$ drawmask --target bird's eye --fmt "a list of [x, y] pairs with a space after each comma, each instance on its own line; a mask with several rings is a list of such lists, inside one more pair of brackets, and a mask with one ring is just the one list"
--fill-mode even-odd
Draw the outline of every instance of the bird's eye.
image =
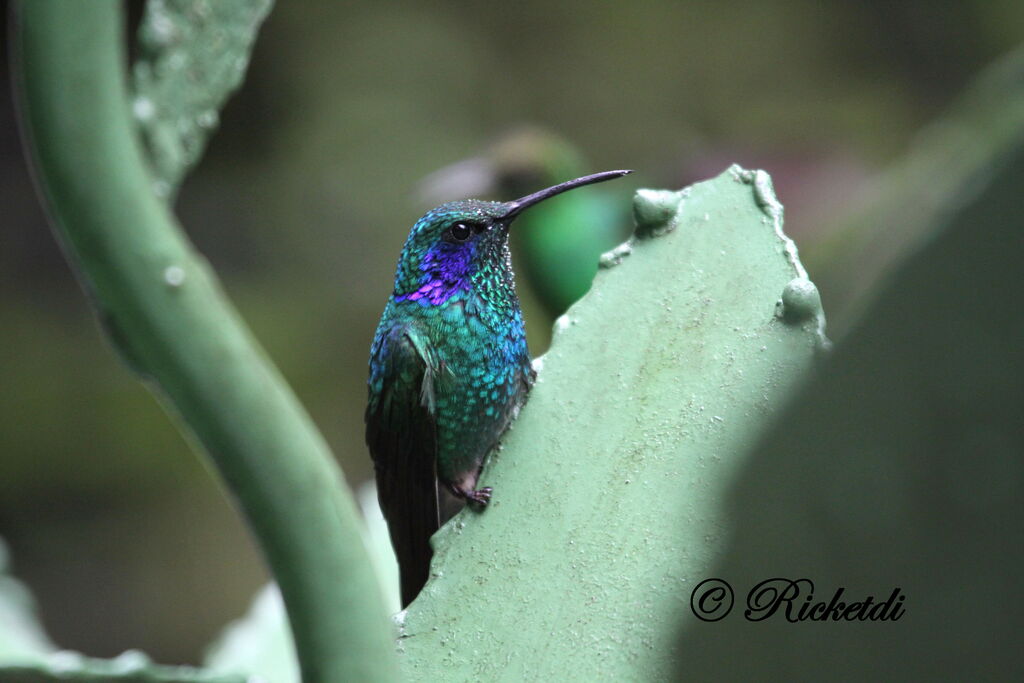
[[461, 222], [453, 224], [449, 230], [449, 231], [453, 239], [461, 242], [467, 240], [471, 235], [473, 231], [471, 227], [468, 224]]

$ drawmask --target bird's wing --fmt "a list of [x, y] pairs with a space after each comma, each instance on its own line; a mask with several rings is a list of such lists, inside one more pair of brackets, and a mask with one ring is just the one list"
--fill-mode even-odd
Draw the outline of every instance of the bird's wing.
[[428, 578], [431, 555], [430, 537], [439, 527], [435, 466], [436, 446], [434, 403], [435, 385], [441, 365], [427, 337], [410, 324], [397, 324], [376, 340], [371, 358], [370, 397], [366, 413], [366, 440], [375, 465], [379, 502], [387, 522], [400, 569], [401, 597], [403, 608], [419, 593]]

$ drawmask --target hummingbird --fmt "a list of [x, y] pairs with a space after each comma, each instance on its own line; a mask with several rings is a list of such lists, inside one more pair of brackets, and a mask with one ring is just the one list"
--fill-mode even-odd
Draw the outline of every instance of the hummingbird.
[[508, 237], [510, 225], [524, 210], [568, 190], [621, 177], [632, 171], [614, 170], [576, 178], [508, 202], [469, 200], [447, 202], [427, 212], [411, 228], [398, 261], [393, 290], [378, 325], [370, 351], [365, 435], [375, 470], [379, 499], [399, 565], [401, 602], [404, 608], [414, 599], [429, 578], [432, 534], [464, 504], [482, 510], [493, 496], [491, 487], [476, 488], [483, 461], [523, 404], [534, 378], [512, 266]]

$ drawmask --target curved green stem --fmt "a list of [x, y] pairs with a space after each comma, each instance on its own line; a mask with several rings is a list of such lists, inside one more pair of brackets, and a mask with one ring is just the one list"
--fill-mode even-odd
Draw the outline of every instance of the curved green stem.
[[188, 242], [165, 204], [155, 197], [133, 125], [125, 76], [122, 9], [115, 0], [33, 0], [21, 3], [15, 45], [15, 76], [20, 88], [22, 121], [40, 187], [58, 234], [117, 345], [135, 369], [155, 387], [209, 454], [253, 527], [281, 589], [290, 618], [304, 681], [387, 680], [395, 678], [395, 660], [381, 595], [359, 535], [357, 514], [326, 444], [282, 378], [262, 352], [222, 292], [208, 266]]

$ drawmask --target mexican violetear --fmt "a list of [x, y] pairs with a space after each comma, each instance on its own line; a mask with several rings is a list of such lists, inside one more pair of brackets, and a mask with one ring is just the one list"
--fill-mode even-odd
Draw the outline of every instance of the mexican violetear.
[[476, 489], [482, 463], [524, 401], [534, 378], [512, 269], [508, 238], [511, 221], [527, 207], [571, 189], [627, 175], [622, 170], [593, 174], [556, 185], [511, 202], [469, 200], [446, 203], [426, 213], [413, 225], [399, 259], [393, 288], [371, 345], [365, 435], [375, 467], [379, 500], [400, 567], [402, 606], [409, 604], [427, 581], [431, 556], [430, 537], [453, 512], [452, 498], [483, 508], [491, 498], [490, 487]]

